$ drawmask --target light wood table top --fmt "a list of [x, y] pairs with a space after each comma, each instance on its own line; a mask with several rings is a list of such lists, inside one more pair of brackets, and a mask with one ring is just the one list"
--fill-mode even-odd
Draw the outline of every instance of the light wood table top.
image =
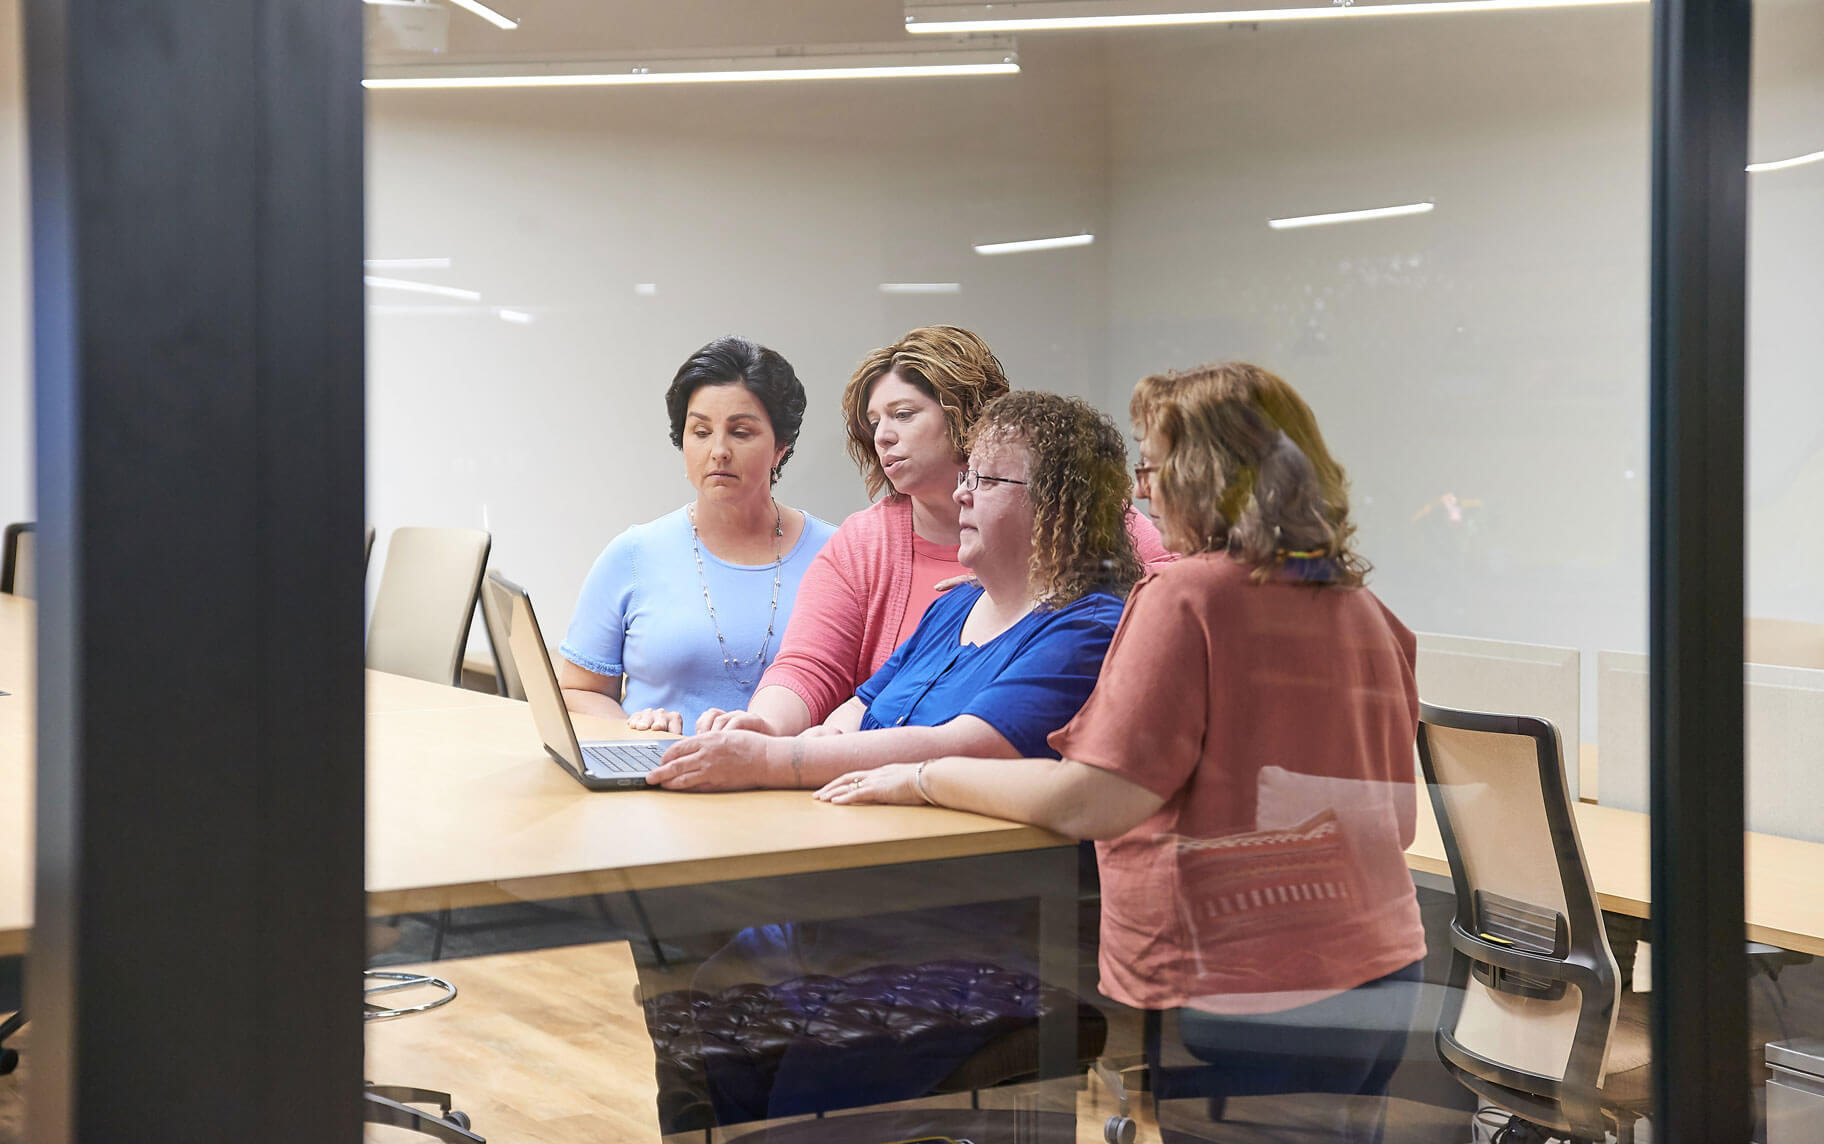
[[[368, 885], [372, 913], [390, 913], [852, 868], [910, 861], [990, 854], [1062, 845], [1065, 840], [1035, 827], [927, 807], [841, 807], [817, 802], [807, 790], [687, 794], [661, 791], [587, 792], [546, 756], [526, 703], [395, 677], [379, 677], [370, 686], [368, 797]], [[577, 717], [580, 738], [639, 736], [617, 721]], [[435, 707], [443, 692], [463, 696], [457, 705]]]
[[[805, 792], [751, 792], [713, 795], [660, 792], [587, 792], [546, 759], [526, 705], [482, 693], [372, 672], [368, 676], [368, 883], [370, 912], [378, 914], [675, 885], [1024, 850], [1059, 844], [1059, 838], [1036, 828], [926, 807], [838, 807], [817, 803]], [[0, 698], [0, 957], [22, 951], [31, 916], [32, 792], [32, 603], [0, 594], [0, 689], [14, 693]], [[1761, 834], [1746, 834], [1748, 938], [1812, 954], [1824, 953], [1824, 845]], [[1581, 802], [1575, 809], [1585, 850], [1604, 909], [1646, 917], [1650, 895], [1647, 816]], [[1442, 846], [1427, 798], [1421, 797], [1417, 838], [1407, 854], [1411, 869], [1448, 876]], [[591, 737], [626, 733], [609, 720], [578, 719], [579, 734]]]
[[[1824, 844], [1756, 833], [1745, 833], [1747, 939], [1787, 949], [1824, 956]], [[1650, 917], [1650, 818], [1647, 814], [1580, 802], [1573, 808], [1584, 852], [1602, 909], [1635, 917]], [[1407, 865], [1413, 870], [1448, 877], [1449, 869], [1429, 797], [1421, 790], [1415, 842], [1407, 851]]]
[[[367, 677], [368, 808], [367, 877], [370, 913], [382, 914], [852, 868], [1062, 846], [1066, 840], [1034, 827], [927, 807], [841, 807], [818, 803], [807, 790], [692, 795], [661, 791], [589, 792], [546, 756], [527, 705], [492, 695], [370, 671]], [[0, 698], [0, 957], [23, 951], [31, 917], [33, 707], [30, 669], [34, 606], [28, 601], [0, 595], [0, 689], [14, 693]], [[578, 718], [577, 730], [585, 738], [634, 735], [616, 721]]]

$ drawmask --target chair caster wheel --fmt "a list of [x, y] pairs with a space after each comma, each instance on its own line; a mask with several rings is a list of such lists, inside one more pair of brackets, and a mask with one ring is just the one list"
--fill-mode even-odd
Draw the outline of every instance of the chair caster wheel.
[[1118, 1116], [1109, 1118], [1104, 1127], [1104, 1138], [1107, 1144], [1135, 1144], [1137, 1129], [1135, 1121], [1127, 1117]]
[[459, 1110], [452, 1109], [444, 1115], [446, 1120], [460, 1128], [468, 1131], [472, 1126], [470, 1118], [466, 1113]]

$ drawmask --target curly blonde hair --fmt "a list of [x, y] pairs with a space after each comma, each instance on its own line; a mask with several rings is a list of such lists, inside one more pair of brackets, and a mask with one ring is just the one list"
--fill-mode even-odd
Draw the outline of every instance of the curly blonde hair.
[[1026, 491], [1034, 507], [1030, 581], [1043, 609], [1062, 607], [1095, 589], [1125, 597], [1143, 570], [1125, 521], [1131, 489], [1124, 439], [1113, 421], [1082, 400], [1038, 391], [1018, 391], [1001, 396], [984, 407], [970, 435], [970, 449], [983, 445], [1020, 444], [1030, 456]]
[[938, 403], [945, 415], [949, 436], [959, 464], [966, 455], [968, 434], [985, 404], [1010, 391], [1002, 365], [979, 335], [955, 326], [929, 326], [912, 330], [893, 344], [873, 351], [858, 365], [841, 398], [848, 437], [846, 448], [866, 481], [870, 501], [890, 486], [875, 449], [873, 429], [868, 424], [867, 407], [874, 384], [891, 371]]
[[1152, 458], [1166, 545], [1182, 553], [1225, 551], [1255, 568], [1253, 580], [1264, 583], [1293, 556], [1310, 554], [1325, 561], [1329, 569], [1311, 582], [1344, 586], [1361, 586], [1372, 566], [1354, 549], [1355, 526], [1349, 518], [1347, 475], [1329, 451], [1310, 408], [1287, 382], [1259, 366], [1230, 362], [1152, 375], [1137, 383], [1129, 408], [1136, 432], [1143, 438], [1157, 435], [1164, 455]]

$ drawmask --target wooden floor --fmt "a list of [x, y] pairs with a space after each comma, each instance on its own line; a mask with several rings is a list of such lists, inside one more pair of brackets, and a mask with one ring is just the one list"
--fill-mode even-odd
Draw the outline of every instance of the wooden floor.
[[[626, 942], [609, 942], [440, 962], [423, 968], [447, 978], [460, 989], [456, 1000], [433, 1011], [368, 1023], [366, 1076], [372, 1081], [448, 1090], [492, 1144], [551, 1144], [662, 1141], [656, 1129], [653, 1056], [637, 994], [638, 977]], [[1232, 1101], [1216, 1139], [1241, 1142], [1315, 1142], [1333, 1139], [1334, 1111], [1322, 1098], [1249, 1098]], [[1396, 1100], [1389, 1111], [1388, 1141], [1467, 1141], [1471, 1135], [1462, 1113]], [[24, 1144], [23, 1088], [31, 1067], [29, 1025], [13, 1042], [23, 1056], [19, 1072], [0, 1079], [0, 1144]], [[1113, 1098], [1100, 1082], [1091, 1082], [1077, 1093], [1078, 1144], [1100, 1144], [1104, 1122], [1117, 1110]], [[1132, 1111], [1142, 1143], [1161, 1139], [1144, 1094], [1134, 1094]], [[366, 1144], [408, 1144], [426, 1137], [386, 1126], [368, 1126]], [[983, 1092], [983, 1108], [1013, 1108], [1030, 1095], [1017, 1087]], [[916, 1102], [918, 1108], [968, 1107], [967, 1095]], [[739, 1140], [757, 1125], [715, 1131], [711, 1144]], [[830, 1117], [816, 1137], [850, 1144]], [[700, 1133], [672, 1138], [667, 1144], [704, 1144]], [[397, 1004], [418, 1000], [410, 994], [391, 994]]]

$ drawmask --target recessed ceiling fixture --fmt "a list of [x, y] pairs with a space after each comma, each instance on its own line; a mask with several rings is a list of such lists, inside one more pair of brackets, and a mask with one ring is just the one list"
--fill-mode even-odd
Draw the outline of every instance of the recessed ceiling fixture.
[[519, 26], [518, 22], [505, 16], [476, 0], [448, 0], [454, 5], [481, 17], [502, 30], [514, 30]]
[[1363, 221], [1427, 213], [1435, 209], [1435, 203], [1421, 202], [1400, 205], [1349, 211], [1274, 219], [1267, 221], [1271, 229], [1291, 229], [1348, 222]]
[[1088, 245], [1094, 243], [1094, 234], [1081, 234], [974, 245], [973, 250], [979, 255], [995, 255]]
[[1816, 162], [1824, 161], [1824, 150], [1787, 159], [1747, 165], [1745, 171], [1752, 173], [1760, 173], [1780, 170]]
[[364, 260], [364, 268], [371, 269], [401, 270], [410, 269], [450, 269], [454, 261], [447, 257], [427, 257], [423, 258], [372, 258]]
[[441, 285], [394, 278], [373, 276], [364, 276], [364, 284], [370, 288], [384, 289], [446, 297], [467, 301], [479, 301], [482, 295], [476, 291]]
[[1464, 13], [1599, 6], [1648, 2], [1644, 0], [1447, 0], [1381, 3], [1365, 2], [1226, 10], [1188, 9], [1169, 0], [1022, 0], [1012, 3], [956, 3], [951, 0], [905, 0], [905, 19], [908, 32], [923, 34], [943, 34], [1149, 27], [1194, 24], [1219, 24]]
[[376, 69], [363, 83], [369, 89], [470, 89], [593, 86], [630, 86], [883, 78], [907, 78], [1018, 74], [1020, 68], [1010, 37], [975, 37], [958, 47], [908, 50], [903, 43], [747, 49], [713, 57], [644, 57], [531, 63], [520, 61], [493, 63], [402, 65]]
[[960, 293], [960, 283], [950, 282], [891, 282], [879, 284], [878, 290], [884, 294], [907, 295], [935, 295]]

